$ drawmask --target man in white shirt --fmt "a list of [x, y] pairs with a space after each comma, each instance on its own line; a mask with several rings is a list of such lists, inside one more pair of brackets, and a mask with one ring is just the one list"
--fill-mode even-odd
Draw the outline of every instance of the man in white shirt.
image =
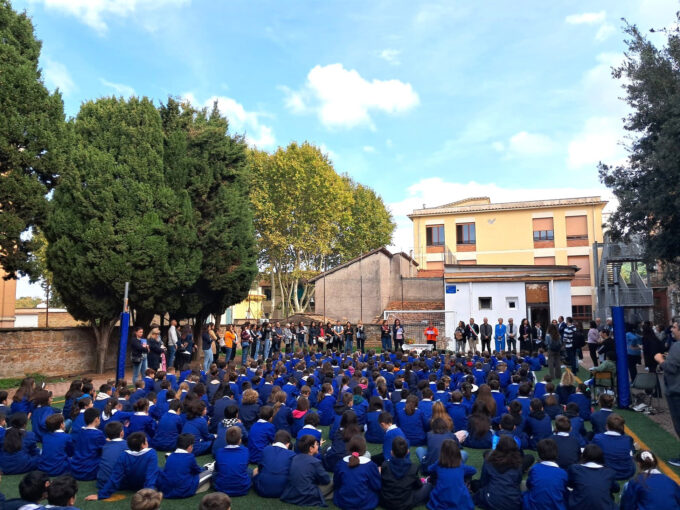
[[177, 326], [177, 321], [173, 319], [170, 323], [170, 326], [168, 332], [168, 357], [167, 366], [172, 367], [174, 363], [176, 353], [178, 338], [176, 326]]

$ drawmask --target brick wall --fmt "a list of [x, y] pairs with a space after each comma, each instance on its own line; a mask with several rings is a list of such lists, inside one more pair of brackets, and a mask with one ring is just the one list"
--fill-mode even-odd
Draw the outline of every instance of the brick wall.
[[[30, 373], [38, 373], [49, 376], [67, 376], [91, 372], [96, 369], [96, 342], [91, 327], [76, 327], [74, 328], [22, 328], [0, 329], [0, 378], [22, 377]], [[106, 370], [115, 369], [119, 336], [118, 329], [114, 329], [108, 349], [105, 365]]]

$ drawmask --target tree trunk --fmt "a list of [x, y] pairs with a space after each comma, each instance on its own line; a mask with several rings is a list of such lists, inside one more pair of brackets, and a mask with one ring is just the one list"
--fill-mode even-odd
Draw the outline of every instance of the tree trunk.
[[96, 338], [96, 350], [97, 354], [96, 367], [96, 372], [100, 374], [104, 373], [104, 366], [111, 333], [115, 324], [116, 319], [109, 320], [105, 319], [99, 319], [99, 326], [93, 321], [92, 327]]
[[276, 318], [276, 295], [275, 278], [273, 270], [270, 275], [271, 297], [271, 314], [270, 318]]

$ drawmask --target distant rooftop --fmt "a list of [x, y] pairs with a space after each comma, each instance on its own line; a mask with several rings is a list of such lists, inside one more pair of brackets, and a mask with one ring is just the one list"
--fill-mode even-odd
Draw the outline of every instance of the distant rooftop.
[[602, 200], [600, 196], [593, 196], [591, 197], [584, 197], [546, 200], [523, 201], [500, 203], [492, 204], [489, 197], [474, 197], [461, 200], [434, 207], [428, 207], [420, 209], [416, 209], [408, 216], [412, 219], [415, 217], [478, 212], [512, 210], [531, 209], [539, 209], [559, 207], [581, 206], [600, 205], [604, 206], [607, 202]]

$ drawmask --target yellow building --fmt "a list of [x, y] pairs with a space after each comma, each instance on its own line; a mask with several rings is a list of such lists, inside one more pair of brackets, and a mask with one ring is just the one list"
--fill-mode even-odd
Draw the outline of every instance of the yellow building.
[[592, 251], [593, 242], [603, 242], [602, 211], [607, 202], [598, 197], [591, 197], [499, 203], [492, 204], [488, 197], [476, 197], [439, 206], [414, 210], [409, 216], [413, 222], [414, 236], [414, 257], [424, 271], [423, 276], [438, 276], [443, 274], [444, 264], [545, 265], [573, 265], [579, 268], [572, 283], [572, 315], [579, 320], [591, 319], [595, 296]]

